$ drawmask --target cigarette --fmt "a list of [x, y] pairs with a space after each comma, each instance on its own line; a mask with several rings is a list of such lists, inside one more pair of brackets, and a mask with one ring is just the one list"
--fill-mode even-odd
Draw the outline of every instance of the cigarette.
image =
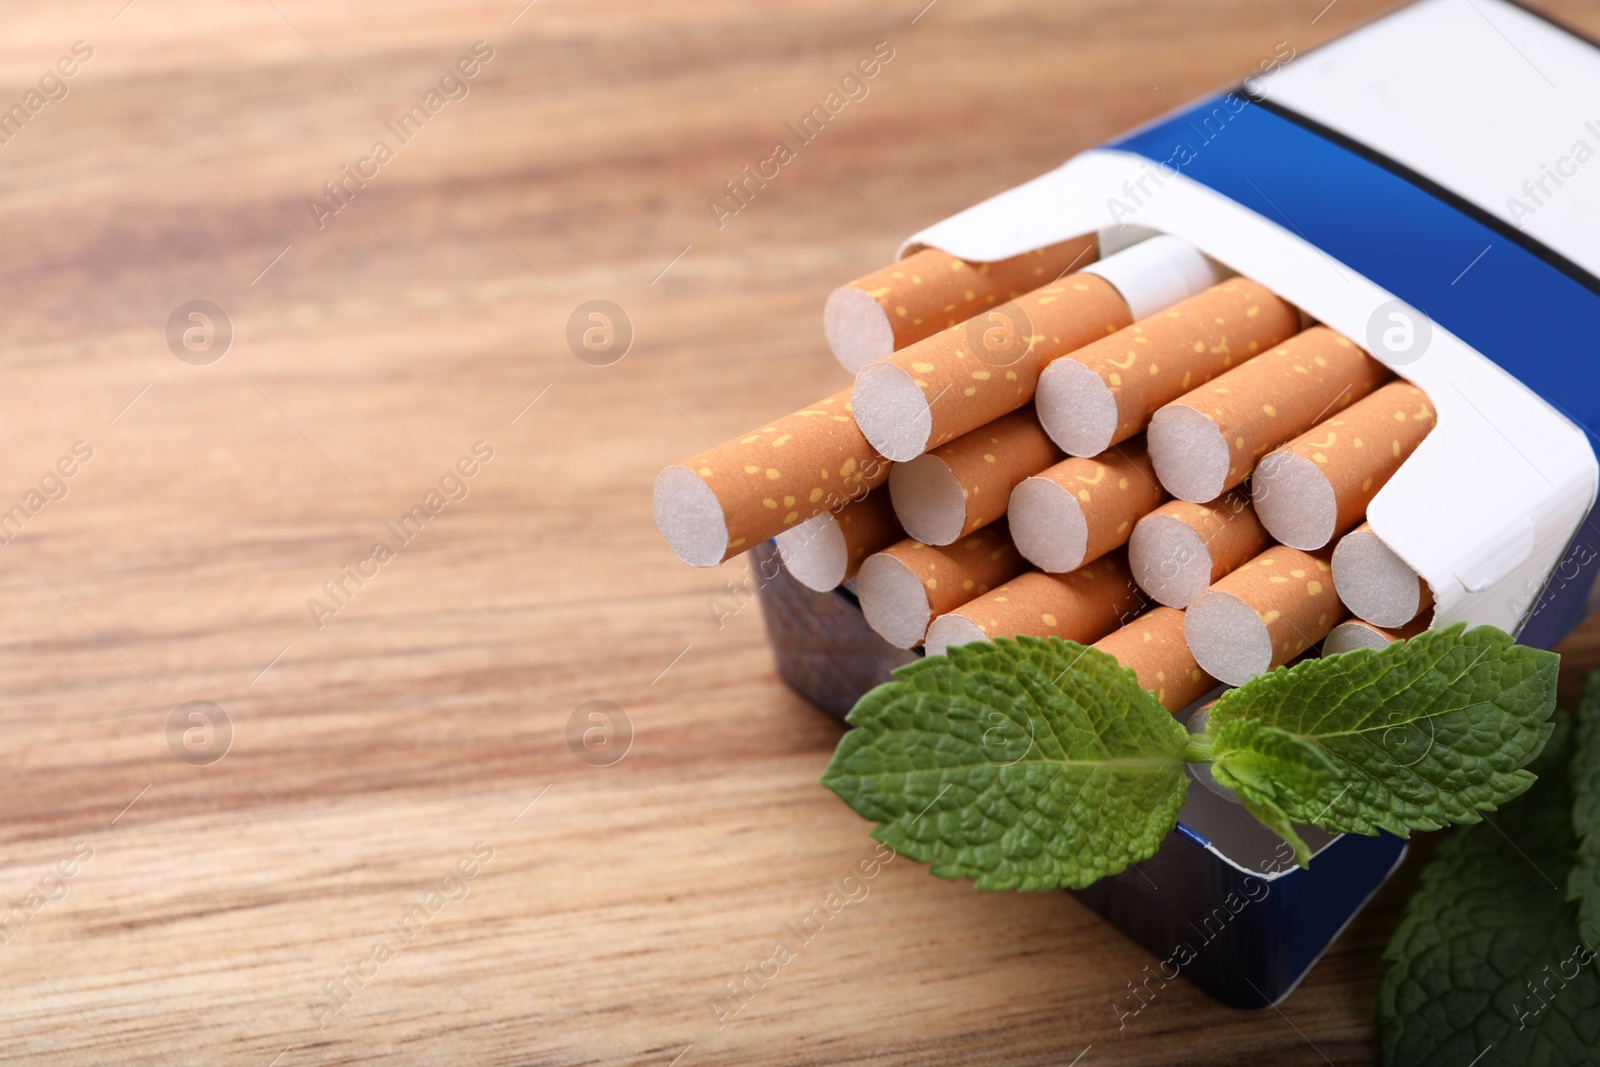
[[836, 512], [823, 512], [774, 536], [774, 540], [784, 568], [802, 584], [818, 592], [828, 592], [855, 577], [868, 556], [898, 541], [903, 535], [887, 492], [877, 491], [847, 504]]
[[1188, 648], [1184, 635], [1184, 612], [1164, 606], [1152, 609], [1095, 643], [1093, 647], [1112, 655], [1120, 665], [1134, 671], [1140, 686], [1152, 692], [1167, 710], [1176, 713], [1187, 707], [1213, 688], [1218, 683], [1201, 669]]
[[1095, 458], [1070, 458], [1021, 481], [1011, 493], [1008, 510], [1011, 532], [1020, 553], [1039, 570], [1056, 573], [1068, 572], [1126, 543], [1136, 523], [1165, 499], [1141, 438], [1137, 438]]
[[860, 433], [851, 415], [849, 388], [738, 438], [664, 469], [654, 482], [653, 505], [655, 521], [673, 553], [692, 566], [713, 566], [820, 512], [838, 509], [886, 480], [890, 467]]
[[996, 262], [980, 263], [963, 260], [932, 249], [923, 249], [833, 291], [824, 307], [824, 333], [836, 358], [851, 374], [873, 361], [980, 313], [984, 309], [1016, 298], [1098, 258], [1098, 240], [1092, 233]]
[[1324, 656], [1365, 648], [1382, 649], [1397, 640], [1408, 639], [1427, 628], [1427, 621], [1419, 617], [1399, 630], [1386, 629], [1374, 626], [1360, 619], [1351, 618], [1334, 627], [1323, 641], [1322, 652]]
[[1256, 282], [1235, 277], [1048, 364], [1039, 378], [1036, 401], [1042, 425], [1070, 456], [1093, 456], [1142, 431], [1155, 411], [1234, 366], [1287, 340], [1300, 329], [1299, 311]]
[[1211, 585], [1267, 548], [1270, 540], [1245, 494], [1237, 489], [1210, 503], [1198, 504], [1186, 501], [1168, 501], [1138, 521], [1129, 540], [1129, 564], [1136, 582], [1154, 600], [1169, 607], [1185, 608]]
[[1062, 576], [1032, 570], [934, 620], [925, 637], [925, 649], [930, 656], [943, 653], [947, 648], [977, 641], [1021, 635], [1052, 636], [1085, 644], [1097, 641], [1141, 612], [1147, 603], [1130, 578], [1124, 553], [1118, 551]]
[[1358, 618], [1381, 628], [1394, 629], [1426, 616], [1434, 603], [1428, 583], [1384, 543], [1368, 524], [1363, 524], [1340, 539], [1332, 554], [1332, 575], [1339, 597]]
[[1397, 381], [1384, 386], [1260, 460], [1252, 479], [1252, 494], [1261, 522], [1277, 541], [1302, 549], [1319, 549], [1362, 519], [1371, 500], [1432, 429], [1436, 417], [1425, 393], [1409, 383]]
[[1226, 576], [1194, 600], [1186, 611], [1184, 636], [1201, 669], [1234, 687], [1289, 661], [1317, 644], [1347, 613], [1334, 590], [1327, 549], [1312, 553], [1276, 544]]
[[930, 546], [908, 538], [869, 556], [861, 566], [856, 588], [868, 624], [891, 644], [901, 648], [913, 648], [922, 642], [932, 619], [991, 591], [1028, 569], [1013, 545], [1005, 520], [997, 521], [947, 547]]
[[886, 458], [907, 461], [1031, 402], [1041, 371], [1050, 361], [1131, 324], [1136, 316], [1151, 314], [1220, 281], [1220, 271], [1188, 243], [1169, 235], [1141, 242], [1102, 261], [864, 366], [857, 374], [854, 401], [857, 420], [868, 439]]
[[1197, 502], [1213, 500], [1248, 477], [1258, 458], [1376, 389], [1389, 377], [1387, 370], [1347, 339], [1319, 325], [1300, 333], [1284, 344], [1229, 371], [1157, 410], [1149, 421], [1148, 436], [1150, 452], [1162, 484], [1176, 498]]
[[1011, 492], [1021, 480], [1056, 463], [1062, 455], [1038, 424], [1031, 406], [1004, 416], [907, 463], [895, 465], [889, 478], [889, 492], [902, 526], [910, 537], [930, 545], [946, 545], [1004, 515]]

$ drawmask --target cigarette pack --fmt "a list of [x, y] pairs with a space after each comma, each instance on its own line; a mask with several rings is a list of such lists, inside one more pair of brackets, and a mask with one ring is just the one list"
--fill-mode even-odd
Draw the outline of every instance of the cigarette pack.
[[1548, 648], [1585, 615], [1600, 559], [1600, 529], [1593, 514], [1597, 475], [1595, 427], [1600, 427], [1600, 278], [1600, 47], [1506, 0], [1422, 0], [1298, 58], [1282, 43], [1239, 88], [1186, 107], [911, 236], [903, 253], [930, 246], [976, 262], [1005, 258], [1075, 233], [1099, 231], [1103, 254], [1157, 232], [1175, 234], [1350, 338], [1425, 391], [1438, 409], [1437, 427], [1370, 504], [1367, 520], [1379, 537], [1430, 584], [1437, 606], [1434, 625], [1492, 624]]
[[[1588, 612], [1600, 567], [1600, 509], [1596, 509], [1600, 405], [1600, 46], [1506, 0], [1422, 0], [1303, 55], [1282, 41], [1238, 87], [1174, 112], [911, 236], [901, 255], [932, 248], [974, 263], [989, 263], [1096, 232], [1103, 256], [1158, 234], [1173, 234], [1364, 347], [1433, 400], [1438, 423], [1367, 507], [1367, 529], [1425, 582], [1434, 600], [1433, 626], [1492, 624], [1537, 647], [1551, 647]], [[1227, 800], [1196, 786], [1173, 834], [1151, 860], [1077, 894], [1158, 957], [1163, 978], [1175, 969], [1227, 1004], [1258, 1009], [1283, 999], [1401, 860], [1406, 843], [1391, 836], [1305, 834], [1316, 851], [1309, 870], [1283, 862], [1273, 837]], [[835, 716], [913, 655], [871, 632], [849, 592], [815, 593], [777, 573], [770, 545], [753, 554], [781, 676]]]

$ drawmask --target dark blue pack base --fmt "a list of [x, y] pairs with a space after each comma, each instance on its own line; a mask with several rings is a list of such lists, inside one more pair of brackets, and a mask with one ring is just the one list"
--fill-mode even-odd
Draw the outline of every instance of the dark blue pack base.
[[[1334, 837], [1311, 827], [1301, 831], [1316, 853], [1309, 870], [1296, 868], [1284, 844], [1241, 809], [1196, 784], [1192, 785], [1177, 828], [1151, 858], [1074, 895], [1157, 957], [1116, 1003], [1119, 1013], [1134, 1011], [1165, 982], [1184, 977], [1224, 1004], [1243, 1009], [1263, 1009], [1284, 999], [1404, 858], [1407, 843], [1391, 835]], [[890, 646], [867, 625], [855, 598], [846, 591], [818, 593], [799, 584], [779, 567], [775, 549], [769, 542], [751, 551], [764, 617], [780, 678], [820, 708], [841, 722], [857, 699], [919, 654]]]

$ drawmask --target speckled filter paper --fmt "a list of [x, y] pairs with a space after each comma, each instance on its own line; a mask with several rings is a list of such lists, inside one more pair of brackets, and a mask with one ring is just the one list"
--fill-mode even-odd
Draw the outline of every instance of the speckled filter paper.
[[1218, 591], [1232, 594], [1254, 610], [1266, 628], [1272, 646], [1272, 668], [1288, 662], [1322, 640], [1335, 624], [1348, 616], [1335, 591], [1331, 575], [1331, 549], [1308, 552], [1276, 544], [1221, 579], [1207, 593]]
[[1141, 432], [1154, 411], [1225, 371], [1292, 337], [1300, 327], [1298, 310], [1252, 280], [1236, 277], [1177, 303], [1170, 308], [1077, 350], [1068, 357], [1098, 375], [1116, 404], [1116, 430], [1104, 448]]
[[1325, 656], [1363, 648], [1380, 649], [1398, 640], [1408, 639], [1427, 628], [1427, 619], [1419, 617], [1400, 629], [1385, 629], [1356, 618], [1348, 619], [1334, 627], [1324, 640], [1322, 652]]
[[[1329, 536], [1340, 534], [1361, 521], [1372, 499], [1433, 428], [1437, 417], [1425, 392], [1407, 382], [1397, 381], [1384, 386], [1262, 459], [1262, 474], [1270, 469], [1275, 456], [1292, 455], [1315, 464], [1332, 489], [1337, 515]], [[1262, 497], [1264, 521], [1272, 528], [1269, 492], [1264, 483], [1256, 488]], [[1284, 467], [1284, 477], [1293, 477], [1292, 468]]]
[[[1126, 543], [1136, 522], [1167, 498], [1156, 477], [1141, 437], [1115, 447], [1094, 458], [1069, 458], [1041, 471], [1033, 477], [1053, 483], [1076, 501], [1082, 515], [1087, 536], [1081, 562], [1091, 561]], [[1033, 537], [1047, 536], [1047, 531], [1029, 531]]]
[[892, 465], [876, 452], [857, 428], [850, 410], [851, 389], [844, 390], [676, 465], [694, 472], [711, 490], [721, 505], [728, 530], [724, 560], [822, 511], [838, 509], [885, 481]]
[[[961, 533], [971, 532], [1005, 515], [1011, 492], [1019, 482], [1058, 461], [1063, 456], [1039, 425], [1033, 409], [1029, 406], [1004, 416], [936, 449], [911, 463], [926, 463], [931, 459], [943, 463], [962, 490], [964, 510]], [[900, 482], [890, 485], [899, 506]]]
[[1181, 711], [1218, 684], [1198, 666], [1185, 641], [1183, 611], [1163, 606], [1154, 608], [1096, 642], [1094, 647], [1113, 656], [1122, 666], [1133, 670], [1141, 687], [1153, 692], [1164, 707], [1173, 712]]
[[[1345, 337], [1319, 325], [1297, 335], [1289, 341], [1233, 369], [1173, 402], [1198, 412], [1218, 429], [1229, 450], [1226, 477], [1214, 496], [1243, 482], [1263, 455], [1373, 391], [1390, 377], [1388, 370]], [[1152, 451], [1164, 481], [1168, 480], [1159, 439], [1153, 436]]]
[[853, 579], [868, 556], [896, 542], [903, 534], [886, 490], [878, 490], [850, 503], [832, 515], [844, 543], [846, 564], [845, 572], [838, 578], [840, 583]]
[[[931, 546], [912, 539], [904, 539], [880, 551], [873, 560], [872, 568], [897, 565], [918, 584], [926, 604], [926, 615], [920, 624], [924, 629], [928, 621], [996, 588], [1026, 570], [1028, 566], [1013, 546], [1006, 521], [1001, 519], [947, 546]], [[865, 574], [859, 592], [870, 623], [875, 613]]]
[[966, 618], [990, 639], [1021, 635], [1052, 636], [1081, 643], [1094, 642], [1135, 616], [1147, 603], [1130, 577], [1124, 552], [1118, 551], [1064, 575], [1053, 575], [1033, 570], [1014, 579], [988, 594], [975, 599], [949, 613]]
[[972, 263], [933, 249], [923, 249], [849, 283], [849, 287], [862, 291], [878, 303], [890, 325], [897, 350], [964, 321], [988, 308], [1012, 299], [1055, 280], [1065, 271], [1082, 267], [1096, 258], [1097, 240], [1092, 233], [991, 263]]
[[[887, 360], [911, 377], [929, 404], [932, 422], [928, 448], [946, 443], [1032, 401], [1040, 373], [1049, 361], [1130, 324], [1131, 317], [1125, 301], [1111, 284], [1094, 274], [1076, 273], [1018, 298], [1012, 306], [1021, 314], [1008, 318], [1008, 323], [969, 330], [964, 324], [949, 328], [895, 353]], [[985, 351], [972, 343], [974, 333], [981, 343], [984, 330], [1013, 328], [1032, 330], [1025, 348], [1018, 343], [1015, 356], [1007, 354], [985, 358]]]
[[[1246, 494], [1238, 488], [1206, 504], [1171, 499], [1141, 518], [1130, 540], [1130, 562], [1136, 579], [1157, 600], [1174, 607], [1187, 607], [1187, 599], [1169, 600], [1164, 587], [1185, 575], [1195, 563], [1187, 553], [1201, 553], [1208, 572], [1192, 597], [1262, 551], [1270, 541]], [[1175, 526], [1186, 527], [1193, 537], [1173, 536], [1184, 532]]]

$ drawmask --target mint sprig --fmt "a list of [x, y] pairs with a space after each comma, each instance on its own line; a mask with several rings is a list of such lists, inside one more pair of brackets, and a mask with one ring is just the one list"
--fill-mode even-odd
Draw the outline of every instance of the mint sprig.
[[1571, 871], [1565, 882], [1567, 899], [1578, 903], [1578, 921], [1588, 944], [1600, 947], [1600, 670], [1588, 675], [1574, 730], [1574, 752], [1571, 763], [1572, 824], [1576, 842], [1576, 851]]
[[1480, 814], [1524, 792], [1535, 778], [1524, 766], [1542, 749], [1550, 734], [1559, 656], [1513, 643], [1512, 637], [1490, 626], [1467, 630], [1460, 624], [1375, 650], [1362, 650], [1306, 661], [1291, 669], [1274, 671], [1223, 695], [1210, 710], [1208, 729], [1218, 735], [1213, 758], [1225, 768], [1234, 753], [1225, 743], [1232, 723], [1250, 719], [1285, 731], [1321, 751], [1337, 773], [1306, 790], [1297, 781], [1284, 781], [1278, 802], [1289, 819], [1334, 831], [1373, 834], [1381, 829], [1399, 835], [1477, 821]]
[[1218, 783], [1235, 791], [1251, 814], [1290, 844], [1300, 865], [1309, 864], [1310, 848], [1296, 831], [1290, 813], [1303, 797], [1317, 795], [1327, 784], [1339, 779], [1339, 768], [1321, 747], [1284, 729], [1250, 718], [1234, 718], [1216, 729], [1216, 738], [1212, 745], [1212, 774]]
[[[1582, 836], [1574, 830], [1574, 788], [1578, 779], [1593, 773], [1598, 755], [1580, 727], [1579, 752], [1570, 759], [1569, 730], [1559, 729], [1532, 768], [1539, 779], [1526, 795], [1487, 824], [1467, 827], [1443, 839], [1384, 954], [1391, 965], [1380, 987], [1378, 1013], [1383, 1064], [1393, 1067], [1455, 1067], [1469, 1063], [1573, 1065], [1596, 1063], [1595, 1043], [1600, 1031], [1600, 969], [1593, 963], [1600, 933], [1581, 918], [1581, 904], [1567, 899], [1562, 886], [1579, 884], [1573, 852]], [[1592, 680], [1583, 718], [1592, 726], [1600, 714], [1600, 687]]]
[[857, 727], [844, 737], [821, 781], [858, 813], [878, 823], [873, 836], [942, 877], [974, 879], [984, 889], [1082, 887], [1152, 855], [1175, 824], [1189, 786], [1182, 762], [1211, 762], [1217, 782], [1236, 791], [1252, 814], [1291, 843], [1302, 866], [1311, 858], [1294, 825], [1315, 824], [1335, 832], [1398, 832], [1470, 822], [1529, 787], [1534, 777], [1524, 768], [1549, 738], [1557, 658], [1516, 644], [1500, 630], [1456, 626], [1378, 650], [1347, 653], [1272, 672], [1224, 695], [1211, 709], [1205, 735], [1191, 739], [1136, 677], [1103, 652], [1058, 639], [1023, 638], [962, 646], [896, 670], [896, 680], [865, 694], [847, 719]]
[[860, 814], [879, 823], [872, 836], [944, 878], [975, 878], [979, 888], [1036, 890], [1084, 886], [1152, 855], [1174, 824], [1188, 787], [1182, 760], [1188, 737], [1183, 728], [1108, 654], [1056, 639], [1023, 638], [962, 646], [896, 670], [896, 680], [865, 694], [847, 718], [858, 728], [845, 735], [821, 781]]

